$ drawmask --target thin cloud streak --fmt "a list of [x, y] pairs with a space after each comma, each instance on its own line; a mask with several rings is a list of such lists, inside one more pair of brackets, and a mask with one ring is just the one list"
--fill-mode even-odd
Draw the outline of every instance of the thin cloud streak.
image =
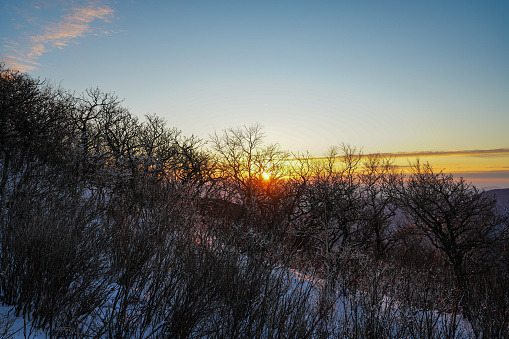
[[[501, 149], [479, 150], [465, 150], [443, 151], [430, 151], [408, 152], [382, 153], [378, 153], [360, 154], [362, 158], [378, 155], [379, 156], [387, 158], [404, 158], [427, 157], [456, 156], [479, 156], [502, 155], [509, 155], [509, 148], [499, 148]], [[318, 160], [327, 159], [326, 157], [312, 157], [308, 160]], [[342, 156], [338, 154], [337, 158], [342, 158]]]
[[24, 72], [32, 71], [33, 70], [37, 68], [38, 63], [34, 62], [34, 61], [27, 65], [27, 61], [23, 59], [14, 56], [8, 55], [1, 59], [2, 62], [5, 62], [6, 65], [11, 68], [17, 70]]
[[464, 172], [466, 171], [450, 172], [456, 175], [460, 175], [465, 177], [476, 178], [484, 178], [505, 179], [509, 179], [509, 170], [493, 170], [489, 171], [474, 171]]
[[434, 151], [412, 152], [383, 153], [379, 154], [385, 157], [401, 158], [402, 157], [406, 158], [409, 157], [422, 157], [455, 156], [466, 156], [489, 155], [498, 155], [509, 154], [509, 148], [499, 148], [501, 149], [481, 150], [466, 150], [444, 151]]
[[[432, 152], [434, 151], [422, 152], [409, 152], [387, 153], [379, 154], [382, 156], [394, 159], [415, 158], [426, 157], [424, 158], [443, 157], [452, 157], [456, 156], [461, 157], [490, 157], [497, 156], [505, 158], [509, 156], [509, 148], [498, 148], [500, 149], [478, 150], [468, 150], [446, 151]], [[455, 164], [451, 165], [446, 165], [442, 164], [445, 172], [453, 174], [456, 176], [472, 178], [473, 179], [502, 179], [505, 181], [509, 180], [509, 166], [480, 166], [479, 169], [466, 169], [465, 166], [459, 166]], [[406, 171], [410, 170], [411, 164], [403, 165], [405, 164], [398, 163], [398, 167]]]
[[[10, 49], [19, 56], [7, 56], [2, 60], [9, 67], [22, 71], [29, 71], [37, 68], [37, 64], [36, 60], [44, 54], [54, 48], [62, 49], [70, 43], [74, 39], [92, 34], [96, 34], [90, 24], [96, 19], [108, 22], [114, 17], [114, 10], [105, 5], [99, 5], [91, 2], [86, 6], [72, 8], [68, 14], [62, 16], [62, 21], [51, 23], [41, 28], [42, 33], [37, 35], [29, 36], [27, 46], [24, 46], [24, 50], [20, 51], [19, 47], [16, 48], [12, 47], [19, 44], [15, 42], [10, 42], [11, 46], [5, 44], [5, 47]], [[108, 34], [108, 32], [104, 32], [101, 34]]]

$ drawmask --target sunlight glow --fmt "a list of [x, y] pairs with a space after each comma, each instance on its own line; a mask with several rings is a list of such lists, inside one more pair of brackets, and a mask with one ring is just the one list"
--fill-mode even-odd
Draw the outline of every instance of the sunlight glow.
[[269, 180], [270, 178], [270, 174], [266, 172], [264, 172], [263, 171], [262, 176], [264, 180]]

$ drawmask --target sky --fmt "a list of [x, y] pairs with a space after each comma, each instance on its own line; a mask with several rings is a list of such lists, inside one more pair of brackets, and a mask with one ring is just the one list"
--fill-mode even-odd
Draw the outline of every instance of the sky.
[[460, 175], [483, 187], [509, 187], [509, 1], [323, 1], [240, 1], [158, 1], [2, 0], [0, 4], [0, 59], [8, 66], [51, 81], [77, 93], [93, 87], [116, 93], [130, 111], [140, 117], [155, 113], [188, 136], [195, 135], [205, 139], [211, 134], [227, 128], [261, 123], [268, 142], [276, 142], [291, 152], [321, 155], [331, 146], [346, 143], [362, 149], [364, 153], [389, 153], [407, 162], [418, 156], [440, 169]]

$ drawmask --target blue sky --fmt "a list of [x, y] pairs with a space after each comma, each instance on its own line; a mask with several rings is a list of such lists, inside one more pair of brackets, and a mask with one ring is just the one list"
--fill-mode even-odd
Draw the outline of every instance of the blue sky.
[[[344, 142], [363, 148], [365, 152], [405, 152], [509, 149], [509, 2], [504, 1], [231, 1], [47, 1], [5, 0], [0, 5], [1, 58], [9, 66], [18, 68], [38, 77], [51, 79], [65, 88], [80, 92], [93, 86], [125, 98], [124, 105], [141, 118], [148, 113], [155, 113], [188, 135], [194, 134], [204, 138], [216, 130], [259, 122], [263, 125], [269, 142], [278, 142], [285, 148], [295, 152], [324, 153], [329, 146]], [[498, 170], [509, 170], [509, 151], [496, 154], [503, 159]]]

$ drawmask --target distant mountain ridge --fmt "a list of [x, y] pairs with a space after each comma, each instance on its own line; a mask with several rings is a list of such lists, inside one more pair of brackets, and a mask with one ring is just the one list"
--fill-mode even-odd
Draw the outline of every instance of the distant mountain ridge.
[[497, 205], [500, 207], [504, 207], [509, 209], [509, 188], [504, 188], [506, 189], [494, 189], [486, 191], [486, 193], [496, 196], [497, 200]]

